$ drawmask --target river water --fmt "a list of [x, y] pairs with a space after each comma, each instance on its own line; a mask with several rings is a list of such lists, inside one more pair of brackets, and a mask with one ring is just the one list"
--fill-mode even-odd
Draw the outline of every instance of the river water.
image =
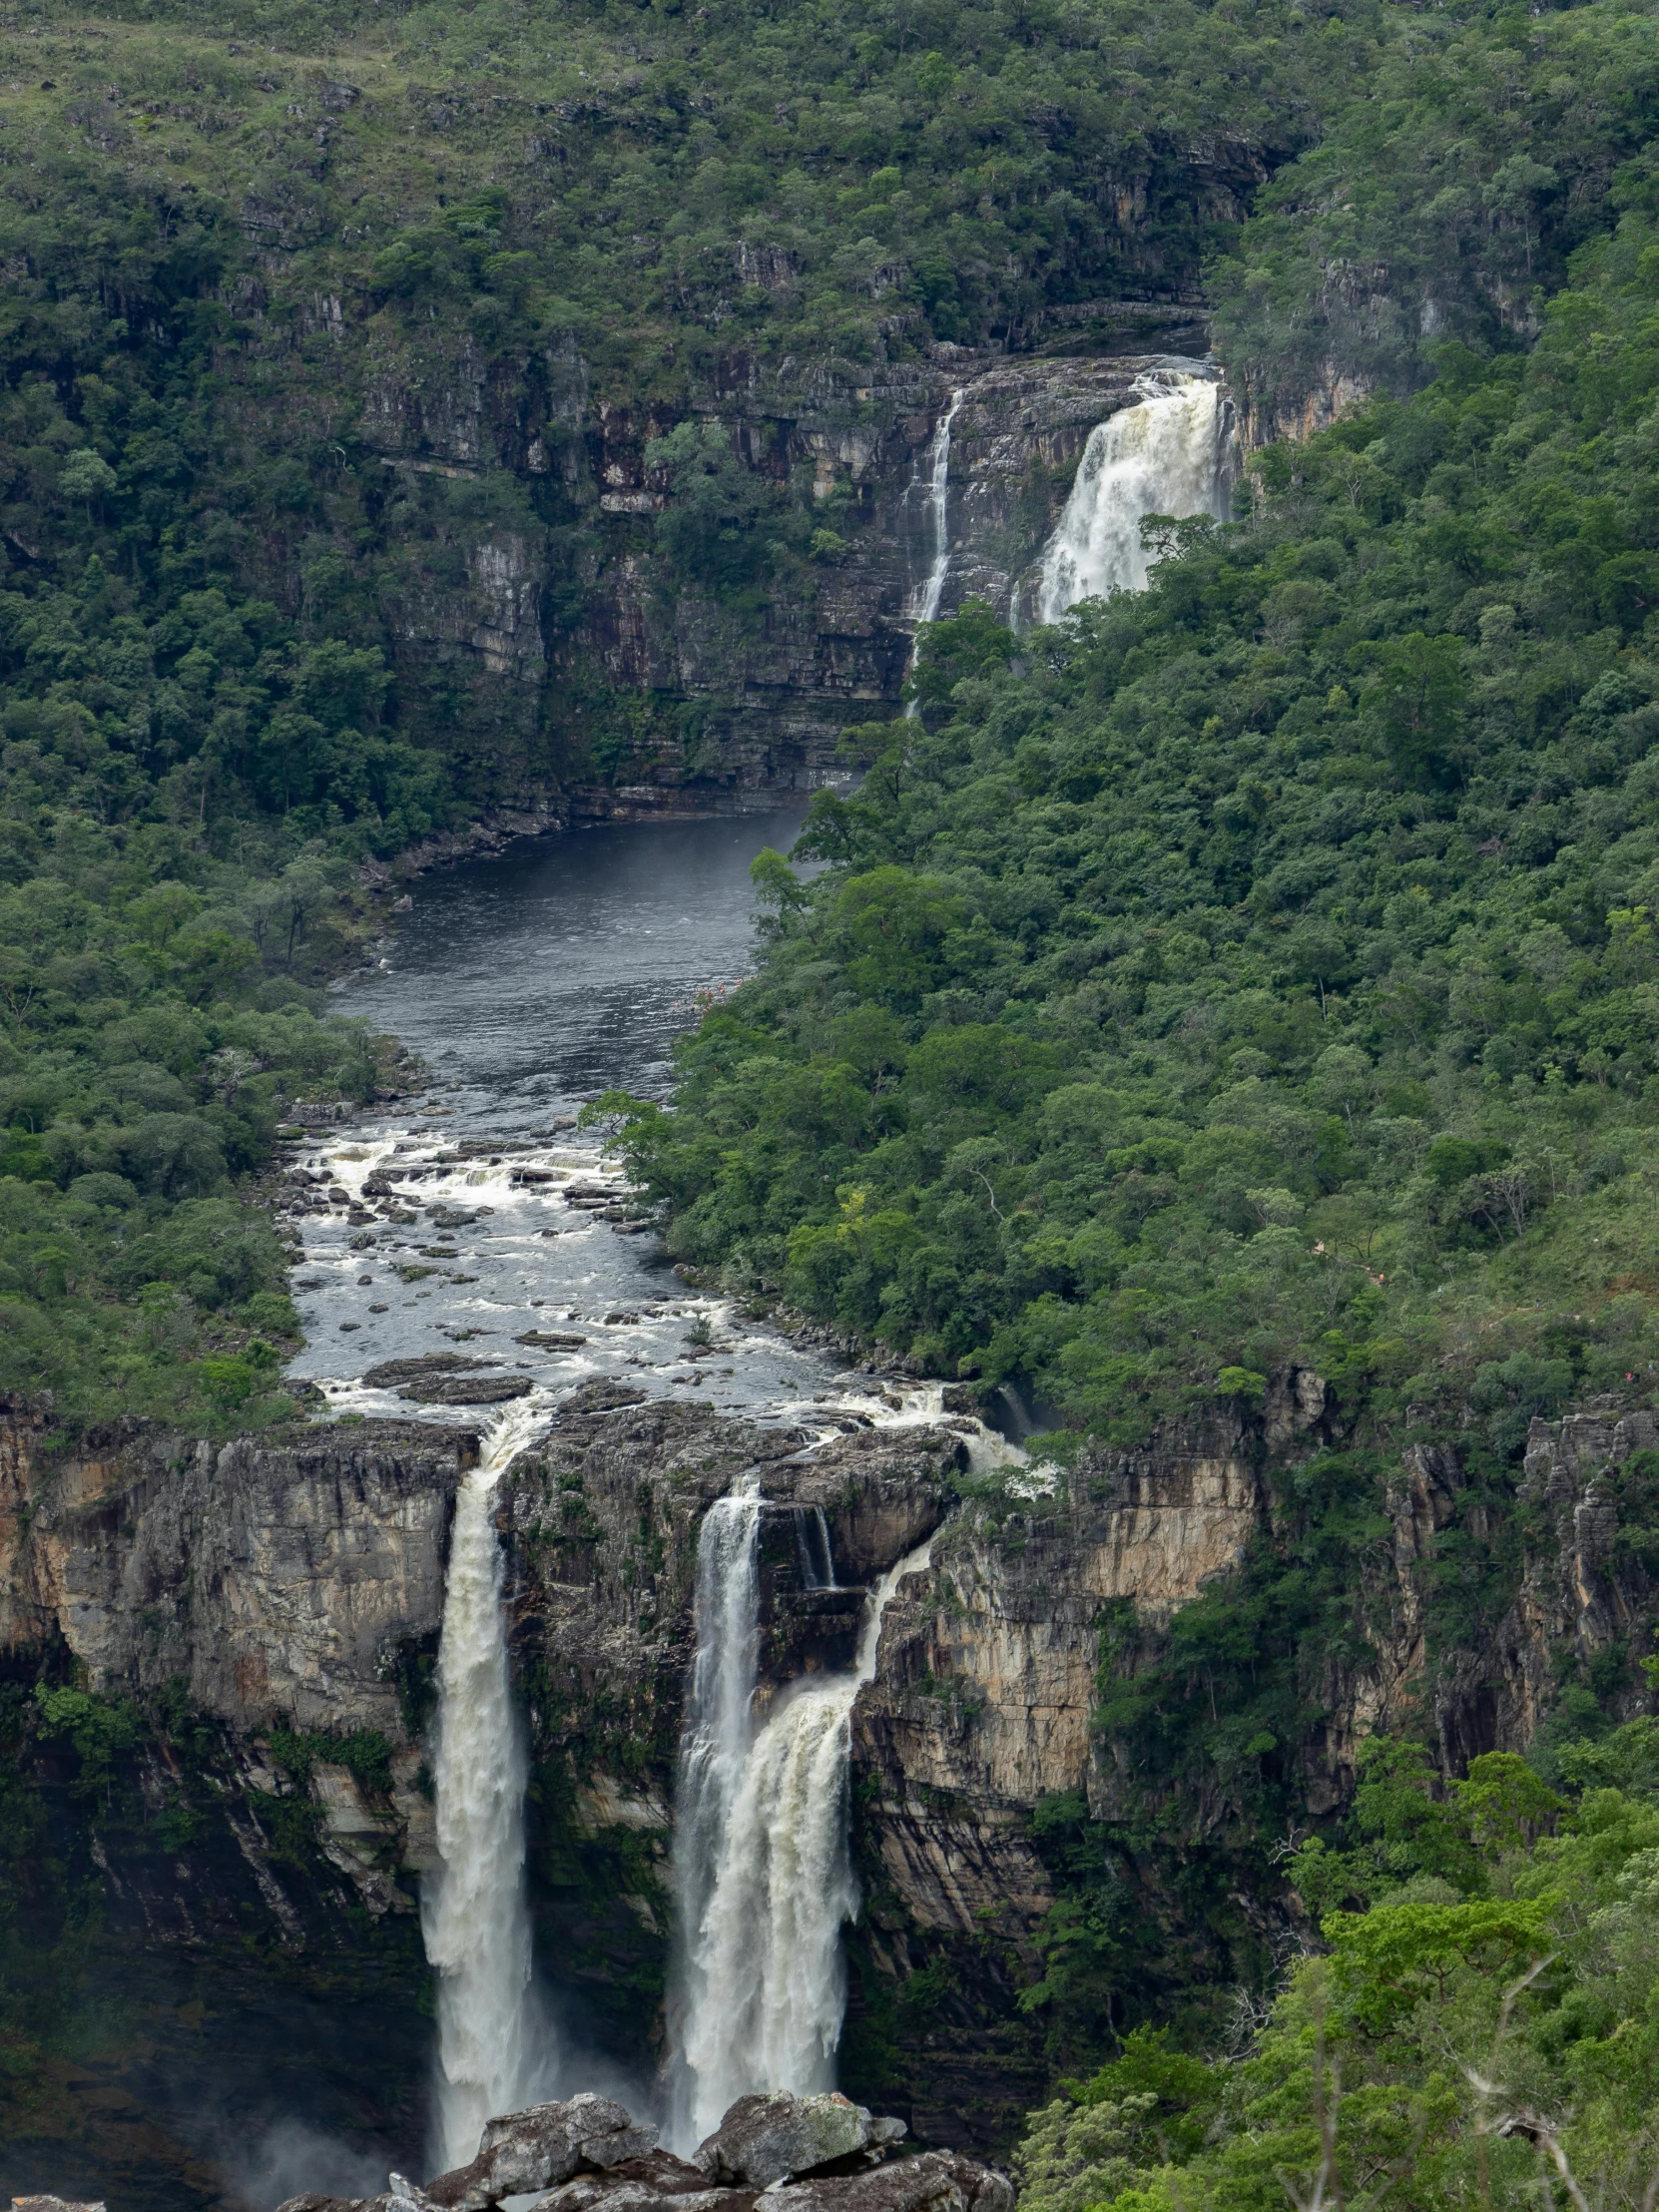
[[[389, 1182], [397, 1199], [369, 1194], [354, 1224], [338, 1205], [308, 1215], [294, 1293], [308, 1342], [289, 1372], [323, 1387], [331, 1409], [479, 1422], [490, 1408], [409, 1400], [360, 1379], [384, 1363], [447, 1354], [559, 1395], [581, 1382], [607, 1376], [657, 1391], [689, 1390], [724, 1408], [792, 1417], [832, 1383], [830, 1364], [690, 1291], [664, 1262], [656, 1239], [598, 1219], [595, 1197], [613, 1177], [598, 1136], [571, 1125], [583, 1102], [614, 1086], [658, 1097], [668, 1089], [672, 1038], [696, 1020], [699, 996], [730, 990], [755, 964], [750, 859], [767, 844], [787, 850], [801, 826], [798, 814], [612, 828], [535, 842], [422, 883], [381, 968], [336, 993], [339, 1007], [398, 1037], [421, 1057], [434, 1080], [416, 1099], [373, 1111], [303, 1150], [298, 1163], [330, 1189], [359, 1197], [368, 1178]], [[698, 1321], [716, 1321], [733, 1351], [717, 1360], [685, 1360]], [[563, 1348], [520, 1344], [530, 1333], [583, 1338]]]

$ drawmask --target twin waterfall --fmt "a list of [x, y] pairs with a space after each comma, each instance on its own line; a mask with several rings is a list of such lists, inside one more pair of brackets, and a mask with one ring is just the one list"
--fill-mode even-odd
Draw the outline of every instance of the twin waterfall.
[[[758, 1544], [763, 1503], [753, 1482], [710, 1508], [700, 1542], [696, 1611], [697, 1653], [681, 1753], [675, 1857], [679, 1940], [673, 2001], [670, 2140], [687, 2152], [712, 2131], [734, 2100], [751, 2092], [785, 2088], [805, 2093], [832, 2088], [845, 1996], [839, 1933], [858, 1905], [847, 1849], [847, 1790], [853, 1702], [874, 1673], [882, 1613], [901, 1577], [925, 1562], [926, 1544], [891, 1567], [867, 1600], [852, 1672], [806, 1676], [785, 1688], [764, 1725], [755, 1725], [759, 1608]], [[824, 1515], [797, 1514], [804, 1578], [824, 1587], [831, 1570]]]
[[[1222, 387], [1214, 377], [1170, 363], [1146, 369], [1134, 380], [1135, 402], [1097, 425], [1089, 435], [1064, 509], [1031, 577], [1016, 586], [1009, 618], [1017, 627], [1022, 599], [1040, 624], [1054, 623], [1083, 599], [1145, 588], [1153, 558], [1141, 544], [1141, 523], [1152, 513], [1182, 519], [1207, 514], [1226, 520], [1231, 492], [1232, 431]], [[909, 611], [918, 628], [937, 619], [952, 559], [948, 522], [949, 472], [953, 426], [967, 393], [958, 387], [940, 417], [911, 487], [923, 490], [929, 568]]]
[[[731, 2103], [750, 2090], [831, 2088], [845, 1996], [839, 1932], [858, 1904], [846, 1843], [851, 1706], [874, 1672], [882, 1611], [902, 1576], [926, 1561], [926, 1544], [897, 1562], [867, 1598], [852, 1672], [808, 1676], [784, 1689], [764, 1725], [756, 1726], [760, 1613], [759, 1538], [764, 1502], [754, 1477], [709, 1508], [699, 1537], [695, 1658], [680, 1760], [674, 1864], [679, 1920], [670, 2070], [671, 2140], [687, 2150], [713, 2130]], [[482, 1459], [457, 1492], [438, 1665], [439, 1708], [432, 1764], [440, 1870], [422, 1886], [422, 1925], [428, 1960], [437, 1972], [439, 2165], [453, 2168], [474, 2156], [485, 2120], [556, 2092], [557, 2044], [536, 2000], [524, 1869], [525, 1748], [511, 1699], [494, 1494], [500, 1475], [546, 1413], [516, 1407], [494, 1429]], [[798, 1508], [797, 1537], [803, 1586], [833, 1587], [829, 1531], [822, 1511]]]

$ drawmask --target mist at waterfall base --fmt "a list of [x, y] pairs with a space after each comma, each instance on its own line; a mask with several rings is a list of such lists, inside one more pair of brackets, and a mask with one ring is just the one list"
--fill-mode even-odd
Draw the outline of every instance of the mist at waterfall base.
[[1035, 592], [1035, 617], [1052, 624], [1083, 599], [1145, 589], [1154, 560], [1141, 538], [1141, 524], [1148, 515], [1228, 517], [1231, 484], [1229, 411], [1219, 382], [1207, 374], [1159, 365], [1136, 378], [1137, 401], [1092, 429], [1061, 517], [1041, 557]]

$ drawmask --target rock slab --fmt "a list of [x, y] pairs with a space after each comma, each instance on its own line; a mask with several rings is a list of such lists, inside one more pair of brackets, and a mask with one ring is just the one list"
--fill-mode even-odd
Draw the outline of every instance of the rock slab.
[[906, 2131], [899, 2120], [878, 2118], [836, 2093], [806, 2098], [778, 2092], [741, 2098], [689, 2162], [656, 2148], [657, 2128], [633, 2119], [616, 2101], [592, 2094], [542, 2104], [488, 2122], [475, 2159], [420, 2188], [393, 2173], [387, 2194], [355, 2201], [311, 2194], [288, 2199], [277, 2212], [497, 2212], [504, 2199], [543, 2191], [532, 2212], [752, 2212], [762, 2195], [786, 2212], [1013, 2212], [1013, 2188], [1004, 2176], [956, 2153], [938, 2152], [882, 2163]]

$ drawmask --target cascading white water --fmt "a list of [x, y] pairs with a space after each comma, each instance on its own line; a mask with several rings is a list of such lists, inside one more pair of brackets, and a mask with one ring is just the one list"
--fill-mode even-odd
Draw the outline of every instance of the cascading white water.
[[524, 1886], [525, 1752], [510, 1696], [502, 1596], [502, 1559], [493, 1519], [493, 1495], [499, 1476], [545, 1415], [515, 1405], [495, 1427], [456, 1496], [438, 1661], [438, 1714], [432, 1763], [439, 1870], [422, 1884], [421, 1920], [427, 1957], [437, 1974], [439, 2168], [471, 2160], [485, 2120], [548, 2094], [557, 2057], [533, 1996], [531, 1928]]
[[[924, 508], [930, 556], [928, 571], [913, 609], [917, 629], [936, 620], [950, 563], [948, 516], [949, 465], [953, 424], [965, 394], [961, 387], [952, 391], [950, 404], [937, 423], [926, 454]], [[913, 717], [919, 709], [913, 699], [906, 705], [906, 717]], [[916, 647], [912, 644], [906, 674], [914, 667]], [[918, 471], [916, 481], [923, 481], [922, 472]]]
[[673, 1865], [677, 1915], [676, 1978], [670, 1999], [672, 2131], [691, 2148], [702, 2138], [693, 2130], [696, 2087], [685, 2057], [693, 2024], [705, 2018], [711, 1998], [701, 1932], [715, 1891], [733, 1807], [752, 1745], [759, 1634], [758, 1537], [761, 1509], [758, 1479], [748, 1476], [734, 1492], [712, 1503], [700, 1531], [694, 1613], [696, 1648], [680, 1750]]
[[953, 424], [965, 394], [961, 387], [953, 391], [949, 405], [937, 423], [927, 452], [925, 510], [930, 551], [930, 567], [914, 611], [917, 624], [930, 623], [936, 619], [949, 566], [950, 552], [947, 511], [949, 468]]
[[1135, 379], [1139, 400], [1091, 430], [1060, 520], [1042, 555], [1035, 598], [1037, 621], [1051, 624], [1082, 599], [1145, 588], [1152, 563], [1141, 541], [1141, 521], [1151, 513], [1184, 518], [1210, 513], [1224, 520], [1227, 511], [1229, 438], [1228, 413], [1220, 386], [1214, 379], [1158, 368]]
[[[853, 1701], [874, 1673], [882, 1613], [902, 1577], [926, 1562], [926, 1543], [899, 1561], [868, 1596], [851, 1673], [804, 1678], [786, 1692], [758, 1733], [753, 1727], [758, 1601], [756, 1547], [760, 1502], [753, 1492], [712, 1507], [699, 1547], [698, 1650], [682, 1765], [676, 1860], [681, 1918], [671, 2138], [684, 2151], [696, 2147], [742, 2094], [784, 2088], [807, 2094], [831, 2087], [844, 2005], [840, 1929], [856, 1910], [858, 1894], [847, 1850], [847, 1786]], [[730, 1524], [747, 1511], [742, 1536]]]

